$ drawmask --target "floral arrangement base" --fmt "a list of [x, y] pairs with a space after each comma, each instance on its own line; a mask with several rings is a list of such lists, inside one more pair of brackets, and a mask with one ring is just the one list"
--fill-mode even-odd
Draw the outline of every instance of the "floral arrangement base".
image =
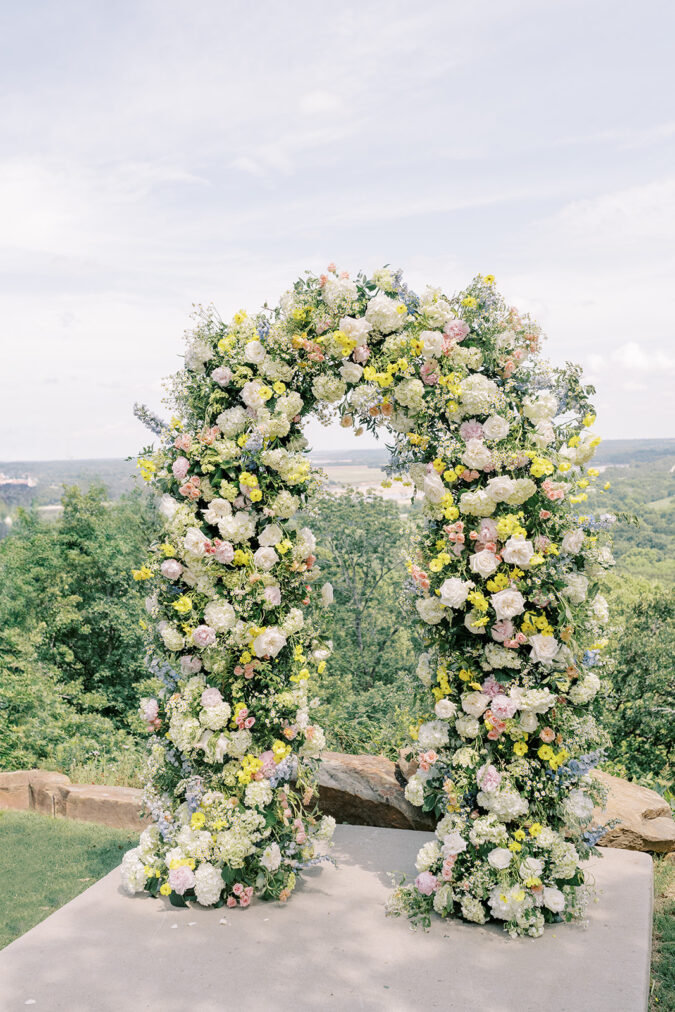
[[253, 904], [250, 909], [174, 909], [167, 899], [129, 902], [119, 889], [119, 872], [109, 875], [0, 953], [0, 990], [3, 1008], [19, 1009], [32, 998], [37, 1009], [66, 1010], [162, 1008], [163, 1012], [183, 1012], [187, 1007], [210, 1012], [233, 1006], [254, 1009], [404, 1010], [438, 1008], [468, 1012], [487, 1009], [526, 1012], [543, 1009], [637, 1012], [646, 1008], [650, 953], [652, 861], [646, 854], [608, 849], [587, 864], [598, 884], [599, 902], [590, 907], [588, 928], [575, 924], [555, 924], [537, 940], [509, 938], [497, 925], [478, 927], [458, 921], [434, 919], [429, 933], [409, 930], [407, 921], [382, 916], [389, 891], [388, 871], [412, 871], [417, 851], [432, 838], [429, 833], [342, 825], [336, 827], [334, 852], [339, 868], [310, 869], [290, 904]]

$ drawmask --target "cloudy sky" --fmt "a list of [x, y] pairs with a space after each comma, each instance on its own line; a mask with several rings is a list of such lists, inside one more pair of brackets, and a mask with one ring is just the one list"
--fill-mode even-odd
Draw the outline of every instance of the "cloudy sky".
[[[223, 316], [275, 299], [306, 266], [320, 272], [331, 259], [353, 272], [387, 263], [403, 267], [413, 288], [434, 282], [452, 294], [478, 272], [493, 273], [508, 299], [537, 316], [549, 336], [547, 353], [554, 361], [581, 360], [598, 389], [599, 429], [606, 437], [675, 436], [672, 391], [675, 385], [675, 122], [672, 42], [675, 20], [671, 1], [485, 0], [481, 3], [345, 0], [341, 3], [142, 0], [25, 1], [3, 15], [0, 117], [0, 460], [127, 456], [145, 443], [147, 433], [131, 416], [134, 400], [161, 408], [161, 379], [177, 367], [192, 304], [214, 302]], [[354, 437], [315, 428], [315, 446], [340, 446]]]

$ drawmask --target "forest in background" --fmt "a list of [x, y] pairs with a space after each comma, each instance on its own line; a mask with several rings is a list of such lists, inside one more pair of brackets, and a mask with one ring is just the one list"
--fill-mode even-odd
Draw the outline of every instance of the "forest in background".
[[[69, 462], [66, 470], [41, 464], [31, 508], [5, 505], [0, 515], [9, 516], [0, 547], [0, 769], [40, 766], [61, 770], [80, 781], [139, 784], [146, 738], [136, 712], [139, 697], [154, 690], [144, 664], [144, 590], [131, 578], [159, 524], [151, 494], [136, 487], [132, 463], [111, 461], [97, 473], [108, 482], [95, 481], [95, 462]], [[408, 725], [428, 708], [427, 694], [413, 674], [420, 645], [408, 593], [406, 559], [421, 517], [414, 503], [404, 507], [361, 488], [336, 495], [330, 486], [306, 517], [317, 535], [321, 582], [330, 581], [335, 589], [335, 605], [319, 616], [335, 645], [334, 655], [315, 693], [322, 700], [318, 715], [327, 733], [329, 747], [341, 751], [383, 753], [394, 757], [407, 736]], [[608, 687], [596, 705], [613, 742], [605, 768], [653, 787], [672, 799], [672, 759], [675, 749], [672, 701], [675, 690], [675, 440], [640, 440], [603, 443], [596, 461], [602, 472], [598, 491], [585, 512], [615, 512], [614, 551], [618, 563], [605, 588], [613, 615], [604, 671]], [[335, 460], [372, 468], [374, 489], [381, 479], [387, 451], [374, 450], [314, 455], [328, 471]], [[58, 488], [61, 510], [41, 511], [47, 488]]]

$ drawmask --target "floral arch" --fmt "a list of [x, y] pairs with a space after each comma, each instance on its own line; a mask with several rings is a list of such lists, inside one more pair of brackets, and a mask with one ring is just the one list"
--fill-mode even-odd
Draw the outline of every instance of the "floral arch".
[[419, 297], [388, 269], [354, 279], [330, 266], [324, 275], [299, 279], [276, 308], [222, 322], [212, 310], [200, 314], [171, 393], [177, 412], [157, 451], [140, 459], [142, 474], [160, 491], [165, 533], [135, 577], [149, 582], [151, 669], [165, 686], [156, 698], [143, 700], [142, 713], [152, 734], [147, 799], [155, 821], [123, 860], [126, 888], [170, 896], [173, 903], [248, 905], [252, 897], [288, 899], [302, 870], [322, 859], [320, 842], [330, 838], [334, 822], [313, 808], [315, 770], [325, 738], [313, 719], [312, 678], [328, 664], [330, 649], [304, 610], [319, 587], [314, 538], [300, 514], [317, 483], [301, 428], [304, 417], [339, 415], [344, 426], [389, 430], [394, 468], [410, 475], [423, 501], [424, 529], [410, 565], [411, 605], [418, 613], [425, 645], [417, 673], [429, 692], [429, 714], [413, 732], [418, 765], [405, 796], [439, 819], [435, 840], [421, 848], [415, 882], [396, 889], [388, 909], [425, 922], [432, 912], [479, 922], [500, 919], [511, 933], [541, 934], [544, 922], [580, 916], [588, 894], [581, 863], [591, 852], [600, 833], [587, 830], [597, 791], [587, 773], [600, 757], [598, 732], [589, 707], [601, 683], [596, 674], [606, 605], [596, 583], [613, 560], [602, 531], [608, 524], [581, 512], [597, 472], [587, 466], [598, 442], [590, 427], [595, 420], [576, 366], [554, 371], [539, 358], [540, 328], [503, 303], [490, 276], [480, 277], [453, 299], [432, 288]]

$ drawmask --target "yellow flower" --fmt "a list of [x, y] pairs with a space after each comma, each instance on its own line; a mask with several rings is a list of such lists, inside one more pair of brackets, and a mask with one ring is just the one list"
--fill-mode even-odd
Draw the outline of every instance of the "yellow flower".
[[135, 581], [142, 581], [154, 578], [151, 570], [147, 565], [143, 565], [140, 569], [136, 570], [132, 570], [132, 576]]
[[198, 830], [202, 829], [205, 823], [205, 813], [202, 811], [195, 811], [191, 817], [191, 828]]
[[537, 754], [539, 758], [543, 761], [547, 761], [553, 759], [554, 755], [552, 748], [548, 745], [542, 745], [538, 750]]
[[166, 882], [161, 885], [159, 891], [161, 895], [165, 896], [169, 896], [172, 891], [171, 886]]
[[590, 412], [583, 418], [583, 424], [586, 428], [592, 426], [595, 421], [596, 416]]
[[529, 829], [529, 833], [531, 837], [536, 838], [541, 833], [543, 828], [541, 824], [537, 823], [533, 823]]
[[262, 491], [259, 489], [254, 489], [249, 492], [249, 497], [252, 502], [259, 502], [262, 498]]
[[522, 757], [527, 753], [528, 749], [527, 744], [523, 741], [518, 741], [513, 745], [513, 750], [515, 754]]
[[236, 325], [241, 324], [247, 317], [247, 313], [245, 310], [241, 310], [234, 314], [233, 321]]
[[173, 603], [173, 608], [180, 614], [187, 614], [193, 609], [192, 601], [184, 595], [183, 595]]
[[478, 304], [476, 298], [470, 296], [466, 296], [462, 301], [462, 305], [468, 308], [475, 308]]
[[234, 553], [233, 560], [233, 564], [237, 566], [244, 566], [247, 561], [247, 553], [241, 549], [237, 549]]
[[514, 839], [519, 840], [517, 841], [522, 841], [526, 838], [526, 834], [525, 833], [522, 829], [519, 829], [514, 832]]

